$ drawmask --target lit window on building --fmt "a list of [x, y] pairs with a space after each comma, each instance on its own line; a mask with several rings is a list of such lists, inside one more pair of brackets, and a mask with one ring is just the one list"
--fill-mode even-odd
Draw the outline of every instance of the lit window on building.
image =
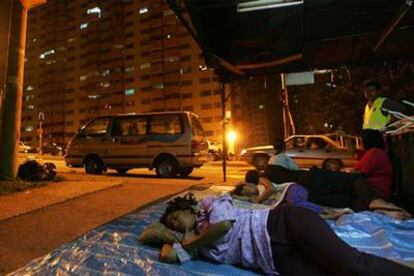
[[26, 132], [30, 132], [33, 131], [33, 126], [30, 125], [25, 128]]
[[163, 89], [164, 87], [164, 85], [162, 84], [155, 84], [153, 87], [157, 89]]
[[184, 74], [192, 72], [192, 68], [191, 67], [187, 67], [185, 68], [181, 68], [180, 70], [180, 74]]
[[88, 27], [88, 23], [84, 23], [80, 25], [80, 29], [86, 29]]
[[33, 110], [34, 109], [34, 105], [30, 105], [27, 107], [29, 110]]
[[98, 7], [93, 7], [95, 8], [91, 8], [87, 10], [87, 14], [97, 15], [99, 19], [101, 16], [101, 9]]
[[179, 58], [175, 56], [176, 57], [168, 57], [165, 59], [166, 61], [171, 62], [178, 61], [179, 59]]
[[110, 87], [110, 83], [107, 81], [103, 82], [100, 82], [100, 86], [106, 88], [106, 87]]
[[168, 10], [167, 10], [163, 12], [163, 16], [166, 16], [174, 14], [174, 11], [170, 9]]
[[97, 99], [101, 96], [97, 94], [92, 94], [94, 95], [88, 95], [88, 98], [91, 99]]
[[207, 66], [199, 64], [201, 65], [198, 66], [199, 70], [204, 71], [208, 69]]
[[102, 71], [101, 75], [104, 76], [109, 76], [110, 75], [110, 71], [111, 70], [107, 69], [103, 71]]
[[148, 12], [149, 11], [147, 7], [143, 7], [145, 8], [141, 8], [139, 11], [139, 14], [144, 14]]
[[149, 68], [151, 67], [151, 63], [145, 63], [140, 65], [140, 69], [144, 69]]
[[135, 89], [126, 89], [124, 92], [126, 96], [130, 96], [135, 94]]
[[126, 67], [125, 70], [125, 72], [133, 72], [135, 69], [135, 67]]
[[56, 50], [52, 49], [50, 50], [49, 50], [39, 55], [40, 60], [41, 59], [44, 59], [46, 56], [51, 55], [55, 53], [55, 51]]

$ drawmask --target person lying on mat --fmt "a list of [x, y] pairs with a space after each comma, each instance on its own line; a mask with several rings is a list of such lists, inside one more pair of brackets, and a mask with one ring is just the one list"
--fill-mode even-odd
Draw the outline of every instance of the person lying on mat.
[[321, 169], [314, 167], [307, 171], [291, 171], [279, 166], [269, 166], [263, 175], [274, 183], [295, 182], [305, 187], [309, 193], [309, 201], [324, 206], [339, 208], [350, 208], [357, 211], [366, 210], [374, 210], [399, 219], [404, 219], [412, 217], [409, 213], [389, 202], [392, 180], [392, 167], [384, 149], [385, 148], [382, 135], [379, 131], [367, 129], [362, 132], [363, 145], [366, 152], [355, 166], [357, 173], [349, 173], [332, 171]]
[[198, 204], [193, 194], [189, 193], [183, 197], [177, 197], [169, 201], [165, 212], [160, 220], [166, 227], [179, 232], [190, 232], [195, 230], [197, 235], [179, 244], [164, 244], [160, 253], [160, 260], [169, 263], [184, 262], [192, 258], [196, 252], [213, 261], [220, 263], [239, 265], [248, 268], [257, 268], [267, 275], [288, 274], [300, 275], [307, 274], [382, 275], [413, 275], [414, 270], [410, 268], [389, 260], [377, 256], [362, 252], [348, 245], [338, 237], [325, 221], [314, 212], [305, 208], [284, 204], [272, 209], [243, 209], [235, 207], [230, 195], [214, 197], [207, 197], [200, 202], [198, 212], [194, 209]]
[[[349, 208], [343, 208], [339, 209], [337, 208], [323, 207], [308, 201], [308, 191], [302, 186], [294, 182], [279, 184], [272, 183], [267, 179], [263, 177], [259, 177], [256, 184], [254, 183], [244, 182], [237, 185], [230, 193], [233, 198], [271, 206], [273, 208], [280, 204], [285, 203], [290, 205], [303, 207], [311, 210], [319, 214], [326, 219], [335, 219], [347, 213], [353, 213]], [[250, 178], [251, 181], [255, 182], [255, 177]], [[249, 179], [246, 174], [246, 180], [250, 180]]]

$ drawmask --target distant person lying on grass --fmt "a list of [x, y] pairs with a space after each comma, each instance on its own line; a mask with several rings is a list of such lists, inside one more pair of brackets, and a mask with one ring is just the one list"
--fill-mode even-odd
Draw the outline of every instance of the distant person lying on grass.
[[220, 263], [239, 265], [244, 267], [260, 269], [264, 273], [268, 275], [287, 274], [298, 275], [311, 274], [374, 275], [413, 275], [414, 270], [410, 268], [389, 260], [359, 251], [339, 239], [327, 223], [314, 212], [305, 208], [283, 204], [273, 209], [243, 209], [235, 207], [230, 195], [206, 198], [199, 202], [199, 212], [195, 209], [198, 204], [192, 193], [182, 197], [177, 197], [169, 202], [167, 208], [160, 221], [166, 226], [172, 230], [184, 233], [194, 231], [196, 235], [179, 243], [163, 245], [160, 255], [160, 261], [174, 263], [187, 261], [198, 253], [211, 260]]

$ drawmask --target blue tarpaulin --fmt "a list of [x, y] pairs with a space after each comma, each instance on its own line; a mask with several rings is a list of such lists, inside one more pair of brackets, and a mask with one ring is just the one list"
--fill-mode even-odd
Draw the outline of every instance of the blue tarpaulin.
[[[52, 274], [67, 275], [93, 275], [110, 274], [141, 275], [254, 275], [261, 272], [255, 272], [229, 265], [213, 263], [205, 259], [193, 260], [180, 265], [162, 263], [158, 261], [159, 249], [138, 243], [138, 238], [143, 229], [148, 225], [159, 219], [167, 204], [162, 202], [126, 215], [107, 224], [100, 226], [74, 241], [63, 245], [45, 256], [34, 260], [10, 275], [48, 275]], [[399, 221], [388, 218], [383, 215], [370, 212], [363, 212], [341, 216], [340, 220], [327, 222], [344, 241], [360, 250], [391, 259], [410, 265], [414, 262], [414, 220]], [[248, 205], [238, 202], [242, 207]]]

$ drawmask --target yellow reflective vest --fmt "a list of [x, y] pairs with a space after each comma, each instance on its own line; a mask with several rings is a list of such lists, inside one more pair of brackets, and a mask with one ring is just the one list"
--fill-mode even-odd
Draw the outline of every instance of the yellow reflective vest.
[[383, 104], [386, 99], [382, 97], [378, 97], [370, 107], [367, 103], [365, 110], [363, 124], [363, 129], [381, 129], [385, 128], [389, 121], [390, 121], [391, 117], [390, 115], [384, 116], [381, 109]]

